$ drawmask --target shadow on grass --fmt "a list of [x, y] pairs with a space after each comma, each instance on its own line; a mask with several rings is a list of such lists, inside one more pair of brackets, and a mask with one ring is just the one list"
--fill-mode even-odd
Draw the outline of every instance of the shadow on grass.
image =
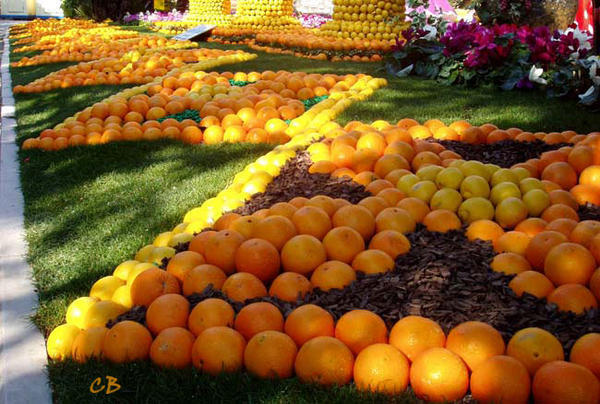
[[[300, 382], [297, 378], [278, 380], [267, 380], [255, 378], [245, 373], [223, 374], [215, 377], [203, 374], [192, 368], [180, 370], [161, 369], [147, 362], [143, 362], [115, 365], [103, 362], [92, 362], [82, 365], [68, 361], [51, 363], [48, 368], [53, 390], [55, 402], [67, 403], [86, 402], [95, 403], [112, 402], [119, 403], [132, 402], [155, 403], [193, 402], [212, 403], [326, 403], [337, 404], [362, 403], [412, 403], [419, 402], [410, 391], [392, 397], [358, 392], [353, 385], [325, 388]], [[101, 377], [106, 385], [105, 375], [116, 377], [121, 388], [111, 395], [90, 393], [89, 386], [97, 377]]]

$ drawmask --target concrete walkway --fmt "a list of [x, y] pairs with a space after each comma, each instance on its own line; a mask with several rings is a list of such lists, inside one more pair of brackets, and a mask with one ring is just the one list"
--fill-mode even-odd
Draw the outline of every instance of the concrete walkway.
[[9, 54], [8, 27], [14, 23], [10, 21], [0, 21], [0, 34], [2, 38], [1, 83], [1, 93], [2, 97], [0, 137], [0, 403], [43, 404], [52, 402], [45, 367], [47, 360], [43, 336], [29, 319], [38, 306], [37, 295], [33, 286], [31, 276], [32, 271], [26, 261], [27, 246], [24, 235], [23, 198], [20, 187], [17, 148], [15, 141], [16, 120], [15, 115], [15, 106], [9, 69]]

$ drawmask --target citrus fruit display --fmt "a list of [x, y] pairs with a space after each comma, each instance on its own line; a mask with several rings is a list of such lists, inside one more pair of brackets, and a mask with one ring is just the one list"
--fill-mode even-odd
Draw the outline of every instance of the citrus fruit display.
[[[238, 143], [242, 142], [283, 144], [309, 127], [316, 128], [330, 120], [355, 100], [367, 98], [375, 89], [385, 84], [384, 80], [365, 75], [325, 75], [269, 71], [244, 73], [205, 73], [208, 69], [224, 64], [248, 60], [256, 56], [242, 52], [225, 52], [220, 56], [173, 69], [164, 76], [157, 77], [145, 85], [126, 90], [86, 109], [53, 128], [42, 131], [38, 137], [26, 140], [22, 148], [40, 148], [46, 150], [59, 150], [67, 147], [98, 144], [124, 140], [133, 141], [169, 138], [195, 144]], [[277, 173], [271, 169], [261, 170], [268, 178]], [[206, 54], [220, 55], [222, 51], [210, 51]]]
[[[468, 392], [483, 402], [542, 402], [552, 396], [595, 403], [600, 395], [596, 359], [598, 250], [600, 222], [591, 218], [592, 205], [579, 205], [577, 187], [585, 184], [593, 194], [600, 185], [593, 175], [600, 167], [574, 158], [585, 148], [594, 151], [600, 135], [564, 132], [558, 135], [539, 133], [532, 140], [516, 129], [502, 130], [492, 125], [474, 126], [465, 121], [451, 123], [402, 119], [396, 123], [351, 121], [343, 127], [333, 121], [311, 122], [289, 135], [289, 140], [240, 172], [226, 190], [186, 214], [181, 224], [164, 233], [91, 287], [90, 296], [74, 300], [66, 320], [48, 340], [48, 353], [55, 359], [100, 357], [116, 363], [148, 358], [159, 367], [195, 367], [206, 373], [247, 371], [260, 378], [292, 378], [327, 386], [354, 383], [359, 390], [398, 395], [409, 387], [422, 400], [437, 402], [462, 399]], [[522, 162], [480, 150], [521, 150], [521, 155], [539, 155]], [[90, 338], [87, 354], [80, 353], [80, 339]], [[128, 351], [133, 336], [147, 342]], [[227, 74], [208, 74], [216, 81], [227, 79]], [[271, 73], [266, 71], [255, 83], [267, 82]], [[568, 386], [557, 382], [563, 377], [574, 379]], [[575, 184], [563, 180], [574, 170]], [[491, 301], [505, 309], [490, 310]], [[129, 299], [123, 299], [120, 290], [129, 291]], [[287, 73], [288, 84], [295, 74]]]
[[[196, 43], [188, 41], [179, 41], [156, 35], [149, 35], [102, 24], [96, 24], [86, 23], [87, 28], [81, 27], [80, 23], [68, 19], [61, 25], [65, 28], [70, 26], [74, 28], [63, 30], [51, 30], [56, 25], [52, 19], [37, 22], [20, 30], [11, 30], [10, 38], [20, 38], [18, 42], [23, 46], [18, 47], [17, 52], [36, 51], [42, 52], [30, 57], [24, 57], [10, 65], [14, 67], [31, 66], [62, 62], [74, 62], [93, 61], [104, 58], [120, 58], [131, 51], [144, 54], [146, 50], [156, 49], [180, 49], [197, 47]], [[48, 28], [49, 32], [43, 29]]]

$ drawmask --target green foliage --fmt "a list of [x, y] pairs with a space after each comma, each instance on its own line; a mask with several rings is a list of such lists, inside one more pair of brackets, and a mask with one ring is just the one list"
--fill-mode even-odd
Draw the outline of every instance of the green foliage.
[[137, 13], [143, 11], [151, 10], [153, 4], [153, 0], [123, 0], [117, 1], [95, 0], [63, 0], [62, 7], [66, 17], [81, 18], [88, 18], [100, 21], [107, 19], [117, 20], [121, 20], [126, 13]]

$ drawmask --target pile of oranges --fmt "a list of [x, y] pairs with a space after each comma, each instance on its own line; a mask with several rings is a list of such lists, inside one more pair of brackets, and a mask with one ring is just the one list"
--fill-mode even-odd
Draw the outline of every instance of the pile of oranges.
[[[129, 98], [117, 95], [86, 109], [52, 129], [44, 130], [38, 138], [27, 139], [22, 145], [23, 149], [40, 148], [44, 150], [59, 150], [72, 146], [93, 145], [116, 141], [155, 140], [161, 138], [171, 138], [194, 144], [200, 143], [211, 144], [226, 142], [274, 143], [279, 144], [288, 142], [301, 122], [297, 120], [306, 113], [306, 108], [302, 101], [324, 96], [350, 94], [351, 86], [372, 78], [362, 75], [349, 75], [345, 76], [266, 71], [261, 73], [206, 73], [201, 71], [189, 71], [165, 77], [146, 85], [145, 94], [137, 94]], [[199, 122], [188, 120], [178, 121], [168, 116], [182, 113], [187, 110], [196, 110], [203, 119]], [[230, 80], [234, 83], [244, 81], [247, 85], [240, 87], [231, 84]], [[328, 106], [336, 101], [328, 101]]]
[[98, 23], [88, 20], [80, 19], [82, 20], [68, 18], [60, 19], [36, 19], [27, 23], [14, 25], [9, 28], [10, 38], [16, 40], [13, 45], [20, 45], [34, 42], [43, 37], [49, 37], [62, 34], [73, 29], [91, 29], [101, 27], [107, 27], [107, 24], [102, 23]]
[[[42, 50], [42, 53], [31, 57], [24, 57], [19, 61], [11, 63], [12, 67], [32, 66], [51, 63], [93, 61], [104, 58], [120, 58], [129, 52], [137, 52], [142, 54], [149, 50], [183, 49], [197, 47], [196, 43], [188, 41], [179, 41], [154, 35], [143, 35], [133, 31], [122, 30], [117, 27], [110, 27], [97, 24], [92, 27], [86, 28], [74, 28], [55, 35], [31, 37], [32, 43], [20, 48], [21, 51]], [[25, 28], [34, 23], [26, 23]], [[38, 27], [44, 23], [35, 23]]]
[[82, 62], [77, 65], [68, 67], [49, 74], [26, 85], [18, 85], [13, 88], [14, 93], [35, 93], [48, 91], [58, 88], [67, 88], [75, 86], [100, 85], [137, 84], [150, 83], [158, 77], [164, 76], [173, 69], [182, 67], [188, 64], [210, 59], [216, 59], [222, 56], [242, 53], [242, 51], [207, 49], [202, 49], [163, 50], [159, 51], [150, 50], [142, 55], [131, 53], [118, 58], [104, 58], [90, 62]]
[[220, 26], [227, 25], [231, 20], [231, 0], [191, 0], [189, 3], [189, 16], [186, 23], [204, 24], [212, 24]]
[[[354, 382], [359, 390], [398, 394], [410, 387], [420, 399], [437, 402], [462, 399], [469, 390], [475, 399], [487, 402], [528, 402], [531, 396], [537, 402], [597, 402], [600, 398], [600, 334], [582, 335], [571, 349], [568, 363], [563, 347], [556, 337], [541, 328], [524, 328], [505, 341], [497, 330], [485, 323], [470, 321], [457, 325], [446, 334], [436, 322], [419, 316], [404, 317], [389, 329], [378, 315], [368, 310], [351, 310], [336, 320], [325, 310], [312, 304], [300, 305], [285, 317], [278, 307], [265, 301], [246, 304], [236, 313], [228, 301], [209, 297], [192, 308], [186, 297], [211, 285], [234, 303], [269, 296], [292, 302], [317, 288], [325, 291], [347, 287], [358, 275], [394, 271], [394, 258], [411, 250], [407, 235], [420, 223], [433, 232], [457, 230], [466, 222], [468, 239], [490, 241], [498, 254], [490, 264], [493, 270], [515, 276], [508, 286], [519, 296], [525, 293], [546, 299], [560, 310], [580, 314], [597, 307], [600, 296], [600, 221], [578, 221], [577, 206], [600, 196], [600, 134], [581, 135], [574, 132], [528, 134], [515, 128], [503, 130], [489, 124], [476, 127], [462, 120], [447, 126], [434, 119], [422, 124], [406, 118], [394, 125], [380, 120], [369, 125], [354, 121], [343, 127], [331, 121], [296, 135], [287, 145], [270, 153], [234, 178], [232, 186], [196, 211], [190, 211], [182, 224], [165, 233], [92, 286], [89, 296], [76, 299], [67, 310], [67, 323], [56, 328], [48, 338], [48, 353], [54, 359], [72, 358], [81, 362], [96, 357], [119, 363], [150, 358], [157, 366], [182, 368], [193, 366], [209, 374], [246, 370], [260, 378], [284, 378], [296, 375], [300, 380], [330, 386]], [[325, 196], [298, 197], [245, 216], [228, 212], [238, 206], [227, 206], [227, 198], [261, 192], [296, 148], [299, 138], [314, 162], [309, 171], [351, 177], [373, 195], [355, 204]], [[508, 168], [464, 160], [460, 156], [425, 137], [491, 143], [507, 138], [572, 144]], [[135, 305], [147, 307], [144, 324], [123, 320], [107, 330], [106, 323]], [[460, 214], [462, 204], [485, 199], [494, 212], [489, 217], [479, 217], [480, 203], [462, 208], [471, 215]], [[207, 230], [189, 225], [210, 212], [216, 215]], [[212, 75], [218, 86], [231, 75]], [[232, 77], [235, 81], [254, 80], [249, 75]], [[188, 242], [188, 250], [180, 252], [174, 248]]]

